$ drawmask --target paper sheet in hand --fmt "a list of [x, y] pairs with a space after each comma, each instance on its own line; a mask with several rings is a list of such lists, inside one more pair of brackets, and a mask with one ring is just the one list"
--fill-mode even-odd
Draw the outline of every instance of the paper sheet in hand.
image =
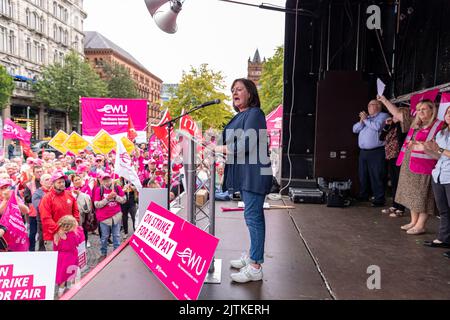
[[385, 86], [385, 85], [378, 77], [377, 82], [377, 92], [379, 96], [381, 96], [384, 94]]

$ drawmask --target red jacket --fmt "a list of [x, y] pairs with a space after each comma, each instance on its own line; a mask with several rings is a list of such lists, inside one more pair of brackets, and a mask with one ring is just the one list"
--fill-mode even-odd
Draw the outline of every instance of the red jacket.
[[52, 188], [42, 199], [39, 205], [39, 212], [42, 220], [43, 240], [48, 241], [53, 241], [53, 237], [59, 228], [57, 224], [60, 218], [66, 215], [73, 215], [79, 224], [80, 221], [80, 217], [76, 199], [66, 190], [59, 194]]

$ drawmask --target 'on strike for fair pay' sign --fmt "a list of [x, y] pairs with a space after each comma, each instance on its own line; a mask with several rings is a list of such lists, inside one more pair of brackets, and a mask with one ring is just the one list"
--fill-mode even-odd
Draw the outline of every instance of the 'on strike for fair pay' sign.
[[136, 231], [130, 240], [130, 244], [139, 257], [171, 292], [179, 300], [196, 300], [201, 290], [219, 240], [162, 207], [152, 202], [147, 209]]
[[56, 275], [57, 256], [58, 252], [5, 252], [0, 254], [0, 300], [53, 300]]

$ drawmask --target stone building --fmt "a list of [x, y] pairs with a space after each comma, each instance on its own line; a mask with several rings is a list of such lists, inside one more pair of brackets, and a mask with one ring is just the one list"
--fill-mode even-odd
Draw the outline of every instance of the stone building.
[[16, 86], [10, 104], [2, 112], [2, 117], [11, 119], [25, 128], [31, 130], [33, 139], [42, 139], [51, 137], [60, 129], [71, 132], [72, 128], [66, 128], [65, 116], [63, 112], [51, 109], [41, 105], [36, 105], [33, 100], [34, 96], [31, 83], [38, 80], [43, 67], [53, 63], [62, 62], [66, 54], [72, 49], [83, 55], [83, 22], [87, 16], [83, 8], [83, 0], [0, 0], [0, 63], [5, 66], [9, 74], [14, 77]]
[[139, 94], [142, 99], [147, 99], [149, 107], [148, 112], [148, 134], [150, 134], [150, 124], [158, 123], [161, 115], [160, 108], [160, 97], [163, 81], [145, 68], [141, 63], [125, 50], [98, 32], [90, 31], [85, 31], [84, 51], [86, 59], [100, 76], [104, 77], [103, 62], [110, 63], [117, 63], [126, 67], [135, 83]]
[[260, 80], [263, 68], [263, 64], [265, 61], [265, 57], [263, 61], [262, 62], [260, 55], [259, 50], [257, 49], [254, 55], [254, 57], [252, 61], [250, 57], [248, 60], [248, 74], [247, 79], [252, 80], [255, 84], [257, 87], [259, 84], [259, 80]]

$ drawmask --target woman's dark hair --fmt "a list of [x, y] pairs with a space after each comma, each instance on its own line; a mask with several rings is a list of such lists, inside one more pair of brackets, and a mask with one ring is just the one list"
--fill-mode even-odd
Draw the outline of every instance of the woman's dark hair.
[[70, 181], [73, 182], [76, 176], [77, 177], [81, 178], [81, 175], [78, 174], [74, 174], [70, 176]]
[[[249, 101], [248, 103], [248, 107], [256, 107], [260, 108], [260, 101], [258, 93], [257, 88], [253, 81], [244, 78], [240, 78], [235, 80], [234, 80], [232, 84], [231, 89], [233, 89], [236, 83], [239, 82], [243, 83], [250, 95]], [[239, 112], [239, 109], [234, 106], [234, 104], [233, 103], [233, 107], [236, 112]]]

